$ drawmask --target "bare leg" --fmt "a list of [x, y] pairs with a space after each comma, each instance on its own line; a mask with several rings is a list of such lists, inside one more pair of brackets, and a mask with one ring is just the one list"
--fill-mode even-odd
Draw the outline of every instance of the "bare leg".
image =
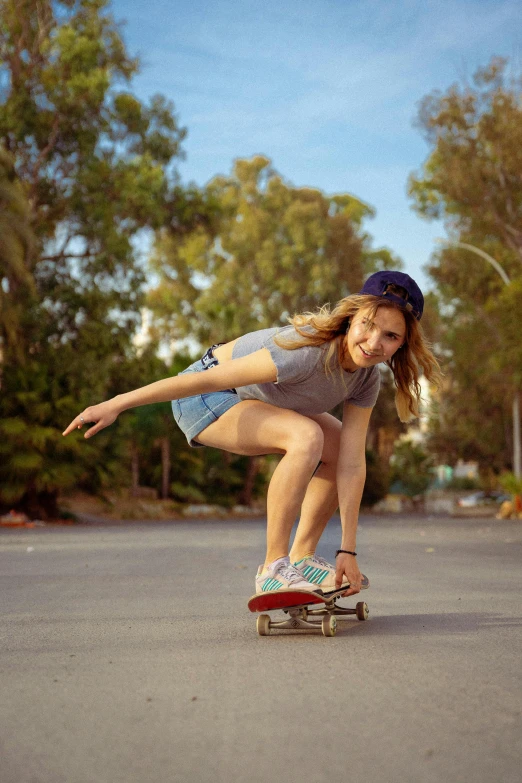
[[329, 520], [338, 508], [338, 496], [336, 475], [342, 425], [340, 421], [329, 414], [318, 414], [310, 417], [321, 426], [324, 438], [324, 446], [320, 464], [309, 484], [303, 501], [299, 523], [291, 550], [291, 562], [295, 562], [310, 554], [314, 553], [320, 538]]
[[314, 458], [310, 459], [310, 453], [305, 451], [300, 453], [288, 452], [282, 459], [273, 474], [267, 494], [267, 550], [265, 562], [265, 567], [276, 559], [288, 555], [289, 542], [291, 531], [306, 492], [308, 496], [310, 485], [310, 477], [315, 467]]
[[238, 454], [255, 455], [271, 453], [280, 453], [284, 455], [273, 474], [267, 496], [267, 550], [265, 565], [288, 554], [290, 533], [308, 489], [311, 477], [319, 461], [324, 458], [324, 436], [321, 426], [310, 417], [255, 401], [243, 401], [230, 409], [198, 435], [197, 440], [205, 445], [223, 449]]
[[336, 463], [332, 464], [322, 464], [310, 482], [302, 506], [300, 520], [290, 554], [291, 562], [295, 562], [310, 554], [314, 553], [320, 538], [329, 520], [338, 508], [338, 497], [336, 479]]

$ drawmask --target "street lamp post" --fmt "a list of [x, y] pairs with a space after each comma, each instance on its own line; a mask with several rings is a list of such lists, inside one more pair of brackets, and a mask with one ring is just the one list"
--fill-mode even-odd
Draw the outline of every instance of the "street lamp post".
[[[522, 475], [522, 454], [520, 432], [520, 402], [518, 389], [515, 389], [512, 408], [513, 428], [513, 471], [517, 479], [520, 479]], [[502, 266], [491, 256], [483, 250], [465, 242], [448, 242], [442, 239], [436, 241], [449, 245], [462, 248], [474, 253], [482, 258], [492, 265], [501, 277], [503, 281], [506, 285], [510, 285], [511, 281]]]

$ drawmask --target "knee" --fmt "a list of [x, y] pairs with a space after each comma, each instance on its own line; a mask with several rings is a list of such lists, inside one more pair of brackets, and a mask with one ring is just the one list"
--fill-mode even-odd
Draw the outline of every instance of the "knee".
[[322, 463], [330, 468], [335, 469], [338, 461], [340, 448], [340, 432], [332, 435], [325, 439], [324, 447], [321, 459]]
[[324, 434], [320, 426], [314, 422], [310, 420], [297, 429], [293, 431], [287, 446], [287, 451], [296, 454], [306, 454], [315, 465], [320, 460], [324, 447]]

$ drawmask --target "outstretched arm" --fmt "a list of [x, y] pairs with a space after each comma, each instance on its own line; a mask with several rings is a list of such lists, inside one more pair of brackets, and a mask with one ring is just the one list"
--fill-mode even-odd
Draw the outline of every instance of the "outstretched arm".
[[120, 413], [131, 408], [159, 402], [164, 402], [191, 396], [254, 384], [275, 382], [277, 378], [277, 369], [267, 348], [263, 348], [245, 357], [231, 360], [201, 372], [192, 372], [164, 379], [115, 397], [112, 399], [87, 408], [72, 421], [63, 433], [64, 437], [76, 428], [81, 429], [84, 424], [91, 423], [96, 425], [87, 430], [84, 437], [88, 438], [113, 423]]
[[[365, 452], [366, 436], [372, 408], [361, 408], [346, 402], [343, 409], [343, 421], [337, 473], [337, 483], [342, 529], [342, 539], [339, 549], [356, 552], [356, 537], [360, 505], [366, 477], [366, 465]], [[341, 553], [336, 557], [336, 583], [340, 588], [345, 574], [353, 588], [346, 593], [350, 595], [359, 592], [362, 576], [355, 556]]]

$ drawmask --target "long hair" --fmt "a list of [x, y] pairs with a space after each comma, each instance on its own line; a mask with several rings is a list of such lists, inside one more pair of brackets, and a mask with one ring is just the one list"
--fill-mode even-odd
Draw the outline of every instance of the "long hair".
[[320, 346], [328, 344], [324, 362], [325, 372], [332, 375], [331, 362], [336, 354], [340, 366], [345, 356], [344, 347], [344, 337], [349, 328], [353, 316], [363, 307], [368, 314], [369, 322], [373, 320], [378, 309], [382, 307], [399, 310], [404, 315], [406, 326], [406, 335], [403, 345], [398, 349], [387, 363], [393, 374], [396, 389], [395, 404], [400, 420], [406, 422], [420, 415], [421, 390], [419, 379], [422, 372], [428, 381], [438, 387], [443, 379], [440, 367], [423, 333], [421, 325], [410, 312], [393, 301], [376, 296], [363, 294], [355, 294], [344, 298], [338, 302], [332, 311], [327, 303], [315, 313], [307, 312], [295, 315], [288, 320], [298, 334], [299, 338], [292, 338], [277, 334], [273, 341], [281, 348], [292, 350], [305, 346]]

